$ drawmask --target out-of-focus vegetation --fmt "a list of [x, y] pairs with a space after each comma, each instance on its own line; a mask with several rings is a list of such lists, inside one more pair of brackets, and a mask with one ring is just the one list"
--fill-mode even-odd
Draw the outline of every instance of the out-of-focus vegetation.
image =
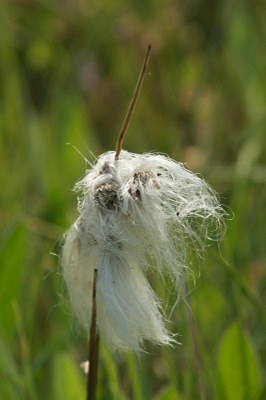
[[[227, 233], [219, 251], [215, 246], [209, 248], [205, 258], [194, 268], [202, 273], [195, 286], [191, 282], [190, 302], [195, 322], [200, 358], [195, 357], [185, 306], [181, 302], [175, 310], [171, 330], [179, 333], [182, 346], [172, 349], [151, 348], [138, 360], [132, 353], [113, 356], [100, 344], [98, 399], [122, 399], [187, 400], [205, 398], [223, 400], [263, 400], [266, 395], [266, 315], [265, 308], [266, 274], [265, 230], [266, 216], [266, 113], [265, 109], [266, 91], [266, 7], [263, 1], [232, 0], [212, 1], [166, 1], [6, 0], [0, 4], [0, 178], [1, 186], [0, 313], [0, 399], [76, 400], [84, 398], [85, 378], [78, 364], [87, 357], [87, 339], [77, 332], [72, 322], [58, 268], [58, 258], [49, 253], [59, 253], [62, 234], [78, 215], [75, 210], [76, 198], [70, 191], [75, 181], [82, 176], [87, 166], [75, 147], [89, 160], [105, 151], [113, 149], [138, 73], [148, 42], [153, 46], [149, 69], [124, 147], [132, 152], [159, 151], [185, 163], [193, 170], [201, 173], [221, 195], [223, 203], [234, 211], [234, 218], [229, 221]], [[168, 292], [156, 281], [156, 292], [171, 303]]]

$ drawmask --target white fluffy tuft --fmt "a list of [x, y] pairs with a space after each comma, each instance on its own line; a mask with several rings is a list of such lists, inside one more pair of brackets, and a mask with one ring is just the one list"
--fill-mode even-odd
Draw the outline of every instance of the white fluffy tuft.
[[89, 331], [92, 303], [92, 286], [94, 269], [98, 269], [97, 290], [97, 323], [99, 332], [109, 347], [114, 350], [132, 349], [139, 352], [143, 347], [143, 340], [147, 339], [161, 345], [170, 344], [174, 341], [173, 336], [165, 329], [165, 320], [160, 303], [150, 286], [145, 275], [148, 270], [153, 269], [169, 275], [177, 288], [181, 289], [185, 269], [187, 247], [192, 244], [196, 250], [203, 249], [205, 241], [220, 231], [223, 224], [223, 212], [216, 195], [204, 180], [190, 172], [181, 164], [159, 154], [134, 154], [122, 150], [119, 160], [114, 161], [114, 152], [107, 152], [100, 156], [97, 162], [76, 185], [74, 190], [82, 193], [78, 204], [79, 218], [66, 234], [61, 260], [63, 276], [66, 283], [73, 311], [82, 326]]

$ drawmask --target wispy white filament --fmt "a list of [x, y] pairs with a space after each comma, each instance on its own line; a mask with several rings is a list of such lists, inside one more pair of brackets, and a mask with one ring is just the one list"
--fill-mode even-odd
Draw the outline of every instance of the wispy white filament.
[[202, 249], [207, 239], [218, 231], [222, 223], [223, 212], [216, 195], [204, 180], [189, 171], [182, 165], [165, 156], [158, 154], [134, 154], [122, 150], [119, 160], [114, 161], [114, 152], [107, 152], [100, 156], [96, 163], [76, 185], [74, 189], [81, 194], [78, 205], [79, 217], [66, 235], [62, 253], [62, 271], [67, 287], [73, 311], [82, 326], [89, 331], [92, 302], [92, 290], [94, 269], [98, 269], [97, 290], [97, 325], [101, 336], [111, 349], [132, 349], [138, 352], [143, 346], [143, 340], [147, 339], [159, 344], [170, 344], [174, 339], [165, 326], [165, 318], [159, 301], [146, 278], [147, 271], [152, 269], [162, 274], [168, 274], [177, 288], [180, 288], [186, 266], [186, 255], [187, 247], [192, 244], [197, 250]]

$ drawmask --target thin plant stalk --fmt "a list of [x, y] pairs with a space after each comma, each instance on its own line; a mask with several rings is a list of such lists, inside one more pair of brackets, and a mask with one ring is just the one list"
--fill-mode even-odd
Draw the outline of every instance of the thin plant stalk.
[[[97, 384], [97, 366], [98, 362], [99, 342], [99, 336], [97, 330], [97, 311], [96, 298], [97, 276], [98, 272], [95, 268], [94, 273], [93, 285], [92, 304], [92, 310], [90, 331], [89, 352], [89, 369], [87, 377], [87, 395], [86, 400], [93, 400], [95, 399]], [[122, 126], [121, 130], [116, 146], [115, 160], [118, 160], [120, 153], [122, 149], [123, 140], [127, 130], [141, 89], [150, 55], [151, 49], [151, 45], [149, 45], [145, 56], [135, 88], [124, 120]]]
[[[87, 400], [93, 400], [95, 399], [97, 384], [97, 366], [98, 362], [99, 340], [99, 336], [97, 330], [97, 311], [96, 298], [97, 276], [98, 272], [95, 268], [94, 273], [93, 285], [92, 304], [92, 310], [90, 331], [89, 352], [89, 369], [87, 377]], [[115, 160], [119, 160], [119, 156], [122, 149], [123, 140], [128, 128], [141, 89], [150, 55], [151, 49], [151, 45], [149, 45], [142, 65], [136, 85], [124, 120], [122, 126], [121, 130], [116, 146]]]
[[124, 119], [119, 137], [116, 146], [115, 160], [118, 160], [119, 158], [120, 153], [122, 149], [123, 140], [127, 131], [129, 125], [131, 120], [132, 115], [134, 111], [138, 97], [144, 80], [145, 74], [149, 59], [151, 50], [151, 45], [148, 45], [147, 51], [142, 65], [136, 85], [134, 90], [133, 95], [128, 108], [127, 111], [126, 115]]
[[97, 384], [97, 372], [98, 358], [99, 340], [99, 336], [97, 330], [97, 309], [96, 296], [97, 278], [98, 272], [95, 268], [94, 273], [93, 285], [92, 302], [92, 310], [90, 331], [89, 352], [88, 357], [89, 355], [89, 369], [87, 377], [87, 395], [86, 400], [93, 400], [95, 399]]
[[193, 318], [192, 311], [189, 304], [188, 298], [186, 298], [185, 301], [186, 307], [186, 311], [189, 327], [191, 333], [192, 343], [194, 354], [194, 356], [196, 372], [198, 383], [199, 390], [200, 400], [206, 400], [206, 391], [202, 375], [202, 363], [197, 337], [196, 329]]

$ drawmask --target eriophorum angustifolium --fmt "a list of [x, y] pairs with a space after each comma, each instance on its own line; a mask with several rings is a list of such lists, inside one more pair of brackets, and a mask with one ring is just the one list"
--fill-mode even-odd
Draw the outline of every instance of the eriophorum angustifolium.
[[71, 304], [76, 318], [85, 329], [89, 331], [92, 305], [92, 292], [94, 269], [98, 271], [96, 300], [97, 306], [97, 328], [105, 343], [113, 350], [132, 349], [139, 352], [143, 347], [143, 341], [147, 339], [161, 345], [174, 343], [174, 337], [166, 328], [166, 319], [160, 302], [145, 276], [150, 269], [158, 271], [162, 275], [167, 273], [180, 291], [186, 272], [186, 254], [188, 246], [192, 245], [197, 251], [203, 248], [206, 240], [221, 228], [224, 213], [214, 192], [204, 180], [189, 171], [181, 164], [163, 155], [150, 153], [144, 154], [136, 154], [122, 151], [118, 160], [115, 160], [115, 152], [109, 152], [102, 154], [94, 165], [76, 185], [74, 190], [81, 193], [78, 205], [79, 217], [66, 234], [61, 259], [63, 276], [66, 283]]

